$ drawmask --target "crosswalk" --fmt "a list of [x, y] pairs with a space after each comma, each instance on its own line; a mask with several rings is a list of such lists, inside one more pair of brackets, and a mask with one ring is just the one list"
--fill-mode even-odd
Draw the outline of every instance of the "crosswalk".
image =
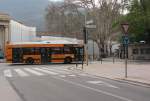
[[70, 70], [64, 69], [66, 68], [62, 69], [55, 68], [39, 67], [33, 67], [31, 68], [19, 68], [15, 69], [17, 68], [12, 69], [14, 68], [9, 69], [5, 69], [3, 72], [3, 75], [6, 77], [10, 77], [8, 78], [15, 77], [23, 77], [38, 76], [43, 76], [50, 75], [54, 76], [56, 75], [63, 78], [66, 77], [72, 77], [83, 76], [81, 75], [86, 76], [86, 74], [82, 73], [77, 73]]

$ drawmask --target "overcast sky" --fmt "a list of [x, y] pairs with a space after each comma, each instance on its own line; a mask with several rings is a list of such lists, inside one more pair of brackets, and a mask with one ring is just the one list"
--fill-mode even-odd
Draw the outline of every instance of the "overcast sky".
[[44, 20], [45, 10], [48, 5], [49, 0], [0, 0], [0, 12], [8, 13], [12, 18], [19, 21], [25, 23], [23, 24], [31, 26], [35, 26], [39, 29], [37, 30], [44, 30]]

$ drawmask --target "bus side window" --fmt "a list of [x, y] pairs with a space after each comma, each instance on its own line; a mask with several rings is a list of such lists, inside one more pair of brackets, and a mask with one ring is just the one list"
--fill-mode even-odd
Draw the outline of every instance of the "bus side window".
[[73, 53], [73, 49], [72, 49], [69, 47], [64, 47], [64, 54], [69, 54]]
[[34, 53], [36, 54], [34, 55], [39, 55], [40, 53], [40, 48], [35, 48]]
[[34, 48], [23, 48], [22, 51], [23, 49], [23, 54], [26, 55], [30, 55], [34, 54]]
[[54, 54], [62, 54], [63, 52], [63, 48], [58, 47], [55, 47], [51, 48], [51, 53]]

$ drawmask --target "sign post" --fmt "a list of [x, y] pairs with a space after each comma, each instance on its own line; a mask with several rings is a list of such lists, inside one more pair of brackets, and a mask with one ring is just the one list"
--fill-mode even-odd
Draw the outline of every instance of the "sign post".
[[94, 20], [93, 22], [93, 20], [88, 20], [90, 21], [85, 21], [85, 26], [83, 27], [84, 41], [84, 49], [85, 53], [86, 63], [88, 66], [88, 30], [86, 29], [95, 29], [96, 27], [96, 25], [93, 25]]
[[127, 57], [128, 53], [128, 47], [129, 41], [128, 34], [129, 24], [128, 23], [125, 23], [121, 24], [121, 25], [124, 32], [123, 41], [123, 42], [125, 53], [125, 77], [126, 79], [128, 74], [127, 73], [128, 70], [127, 69], [127, 61], [128, 55]]
[[87, 46], [88, 40], [87, 32], [86, 25], [83, 29], [84, 39], [84, 49], [85, 53], [86, 63], [88, 66], [88, 44]]

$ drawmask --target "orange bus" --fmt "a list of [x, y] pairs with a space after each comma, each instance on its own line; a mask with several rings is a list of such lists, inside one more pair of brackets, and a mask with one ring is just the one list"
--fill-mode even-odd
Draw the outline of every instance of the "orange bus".
[[84, 50], [83, 45], [77, 44], [52, 44], [48, 43], [34, 42], [26, 42], [22, 43], [15, 43], [7, 44], [6, 47], [5, 55], [6, 57], [6, 61], [9, 63], [18, 63], [35, 64], [39, 64], [56, 63], [72, 63], [76, 61], [82, 61], [84, 56]]

